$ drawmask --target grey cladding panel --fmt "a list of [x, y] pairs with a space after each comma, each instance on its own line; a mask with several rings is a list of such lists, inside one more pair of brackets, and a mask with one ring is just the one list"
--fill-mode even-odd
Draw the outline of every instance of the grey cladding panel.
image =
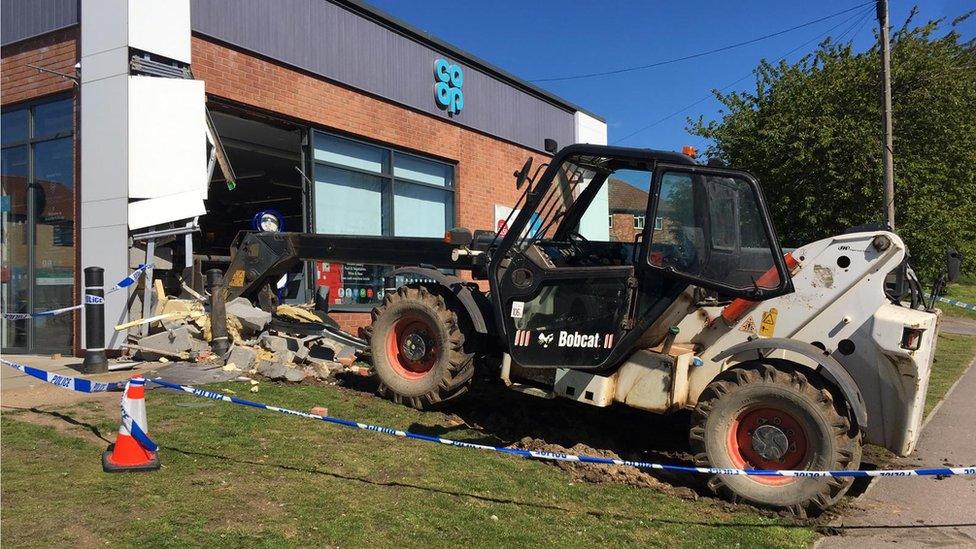
[[[192, 0], [192, 27], [194, 31], [283, 62], [367, 92], [443, 118], [449, 116], [434, 103], [434, 59], [443, 58], [455, 63], [460, 61], [378, 23], [324, 0], [280, 0], [273, 2], [257, 0]], [[555, 105], [489, 74], [461, 63], [464, 70], [464, 109], [452, 119], [459, 124], [541, 151], [545, 138], [553, 138], [563, 145], [574, 142], [574, 116], [570, 109]]]
[[1, 0], [0, 5], [0, 41], [6, 45], [79, 23], [78, 0]]

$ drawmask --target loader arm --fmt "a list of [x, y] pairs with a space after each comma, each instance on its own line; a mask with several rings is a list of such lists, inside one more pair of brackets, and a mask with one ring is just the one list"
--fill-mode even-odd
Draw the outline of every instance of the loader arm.
[[454, 254], [458, 247], [440, 239], [428, 238], [353, 236], [300, 233], [240, 232], [231, 248], [231, 262], [224, 276], [229, 299], [240, 297], [252, 298], [301, 262], [317, 260], [344, 263], [362, 263], [395, 266], [422, 265], [430, 268], [441, 269], [472, 270], [476, 265], [480, 256], [468, 254]]

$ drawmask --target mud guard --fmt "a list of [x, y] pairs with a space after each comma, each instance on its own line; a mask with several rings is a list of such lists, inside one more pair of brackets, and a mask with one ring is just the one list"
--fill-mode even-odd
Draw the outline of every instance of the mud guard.
[[495, 333], [493, 317], [490, 302], [482, 293], [472, 291], [466, 282], [455, 276], [446, 274], [438, 270], [424, 267], [405, 267], [394, 270], [386, 276], [394, 277], [398, 275], [411, 274], [431, 279], [454, 294], [465, 309], [476, 332], [480, 334]]
[[737, 344], [713, 357], [713, 362], [721, 362], [729, 357], [753, 350], [759, 351], [764, 357], [774, 350], [781, 350], [796, 353], [810, 359], [818, 364], [824, 377], [840, 390], [852, 408], [858, 426], [863, 429], [867, 427], [867, 411], [862, 395], [854, 379], [846, 369], [833, 357], [825, 354], [821, 349], [809, 343], [787, 338], [763, 338]]

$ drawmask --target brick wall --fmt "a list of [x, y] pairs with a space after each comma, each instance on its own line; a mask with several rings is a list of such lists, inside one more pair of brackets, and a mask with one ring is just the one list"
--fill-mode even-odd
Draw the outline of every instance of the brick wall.
[[27, 65], [34, 65], [70, 75], [75, 75], [74, 65], [78, 62], [78, 26], [57, 31], [3, 47], [0, 67], [0, 103], [6, 105], [61, 92], [70, 91], [73, 86], [72, 82], [56, 75], [41, 72]]
[[[269, 111], [329, 129], [356, 135], [374, 141], [456, 163], [455, 198], [456, 224], [471, 229], [492, 229], [495, 203], [512, 206], [518, 197], [512, 173], [521, 167], [527, 156], [534, 155], [536, 167], [547, 160], [547, 156], [464, 128], [433, 116], [410, 110], [391, 102], [369, 96], [304, 72], [223, 45], [195, 35], [192, 41], [192, 59], [195, 78], [205, 80], [207, 94]], [[335, 313], [335, 317], [345, 329], [353, 332], [369, 323], [369, 315], [365, 313]]]
[[612, 214], [612, 225], [610, 228], [610, 232], [612, 240], [624, 242], [633, 242], [636, 235], [640, 231], [634, 227], [634, 214], [628, 213], [622, 213], [616, 212]]

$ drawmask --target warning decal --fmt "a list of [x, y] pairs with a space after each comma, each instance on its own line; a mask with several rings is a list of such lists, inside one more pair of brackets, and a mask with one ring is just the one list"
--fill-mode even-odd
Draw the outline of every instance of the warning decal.
[[741, 326], [739, 329], [744, 332], [751, 333], [756, 333], [756, 325], [754, 319], [750, 316]]
[[762, 337], [773, 337], [778, 312], [776, 308], [772, 308], [763, 313], [759, 331], [759, 335]]

